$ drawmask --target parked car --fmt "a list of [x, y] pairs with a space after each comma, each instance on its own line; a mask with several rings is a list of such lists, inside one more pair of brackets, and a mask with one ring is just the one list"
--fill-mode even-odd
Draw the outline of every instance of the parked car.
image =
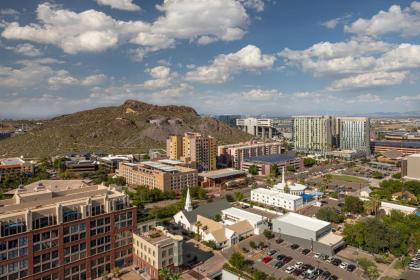
[[339, 268], [343, 269], [347, 269], [348, 264], [346, 262], [342, 262], [339, 266]]
[[244, 253], [249, 253], [249, 249], [248, 249], [245, 247], [243, 247], [242, 250]]
[[309, 252], [312, 250], [308, 249], [303, 249], [302, 252], [302, 254], [306, 255], [310, 253]]
[[294, 266], [290, 266], [286, 268], [285, 272], [289, 274], [295, 270], [295, 267]]
[[318, 259], [322, 256], [321, 255], [320, 253], [316, 253], [314, 256], [314, 258]]
[[356, 266], [353, 264], [349, 264], [347, 267], [347, 271], [352, 272], [356, 269]]
[[296, 262], [295, 267], [297, 268], [301, 268], [303, 266], [303, 262]]
[[300, 247], [298, 244], [292, 244], [291, 247], [291, 249], [295, 250]]
[[321, 275], [320, 278], [323, 279], [328, 279], [331, 275], [332, 274], [328, 271], [324, 271]]
[[334, 258], [332, 257], [327, 257], [329, 258], [326, 260], [327, 263], [331, 263], [332, 262]]
[[325, 261], [330, 257], [327, 255], [322, 254], [321, 257], [322, 260]]
[[293, 258], [289, 256], [287, 256], [283, 259], [283, 263], [285, 264], [288, 263], [292, 260], [293, 260]]
[[268, 256], [272, 256], [277, 253], [277, 251], [272, 249], [270, 250], [268, 250], [267, 253]]
[[262, 260], [263, 263], [267, 264], [269, 262], [273, 259], [271, 256], [265, 256]]
[[281, 261], [282, 260], [286, 257], [284, 254], [281, 254], [277, 256], [277, 260]]
[[292, 273], [292, 275], [296, 276], [300, 276], [302, 274], [303, 270], [299, 268], [295, 269]]
[[277, 238], [275, 242], [278, 244], [281, 244], [284, 240], [280, 238], [278, 238], [278, 240]]
[[335, 258], [330, 262], [335, 266], [338, 266], [343, 262], [339, 259]]
[[331, 275], [328, 279], [329, 280], [336, 280], [339, 278], [335, 275]]
[[275, 263], [274, 267], [278, 269], [284, 266], [283, 262], [281, 261], [279, 261]]

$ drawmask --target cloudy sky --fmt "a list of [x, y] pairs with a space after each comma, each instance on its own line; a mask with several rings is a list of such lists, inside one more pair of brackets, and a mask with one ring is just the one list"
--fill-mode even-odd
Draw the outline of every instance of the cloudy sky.
[[281, 115], [304, 113], [345, 114], [366, 114], [376, 112], [397, 112], [420, 111], [420, 2], [412, 1], [364, 0], [341, 1], [331, 0], [77, 0], [68, 1], [0, 0], [0, 117], [46, 117], [100, 106], [119, 105], [127, 99], [135, 99], [158, 104], [180, 104], [192, 106], [203, 114], [227, 114], [231, 113]]

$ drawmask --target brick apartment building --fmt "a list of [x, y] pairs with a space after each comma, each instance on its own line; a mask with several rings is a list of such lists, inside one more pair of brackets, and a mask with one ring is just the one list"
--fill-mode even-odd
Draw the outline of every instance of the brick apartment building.
[[0, 200], [0, 279], [4, 280], [21, 279], [48, 280], [95, 279], [107, 272], [111, 272], [113, 268], [126, 266], [132, 264], [132, 234], [136, 227], [136, 208], [130, 206], [127, 195], [115, 187], [108, 187], [100, 185], [89, 185], [80, 180], [47, 180], [37, 183], [17, 188], [12, 198]]

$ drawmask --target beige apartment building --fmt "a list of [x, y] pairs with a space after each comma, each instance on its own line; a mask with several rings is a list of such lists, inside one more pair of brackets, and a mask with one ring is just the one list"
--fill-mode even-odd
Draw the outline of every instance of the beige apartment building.
[[285, 149], [280, 142], [264, 142], [250, 141], [248, 142], [228, 145], [224, 145], [218, 146], [218, 159], [220, 163], [228, 167], [232, 167], [237, 169], [241, 169], [241, 164], [244, 160], [260, 156], [273, 155], [285, 153]]
[[170, 233], [162, 227], [159, 226], [154, 229], [144, 233], [143, 234], [133, 233], [133, 242], [134, 264], [144, 271], [151, 279], [159, 279], [159, 270], [167, 267], [170, 268], [175, 268], [183, 264], [183, 253], [182, 249], [183, 245], [183, 237], [178, 235], [174, 235]]
[[181, 160], [195, 168], [200, 172], [205, 171], [216, 170], [217, 141], [214, 137], [210, 136], [205, 136], [201, 134], [197, 133], [188, 132], [181, 136], [170, 136], [167, 140], [167, 155], [169, 159], [176, 160]]
[[9, 176], [13, 176], [23, 174], [33, 174], [35, 165], [34, 163], [30, 161], [26, 161], [20, 158], [6, 158], [4, 159], [0, 159], [0, 181], [6, 177]]
[[403, 179], [410, 180], [416, 180], [420, 181], [420, 152], [419, 154], [415, 154], [408, 156], [402, 161], [401, 170], [401, 175]]
[[182, 166], [165, 164], [160, 162], [146, 161], [139, 163], [133, 163], [121, 162], [117, 171], [118, 175], [126, 179], [127, 184], [132, 185], [146, 186], [150, 188], [156, 188], [162, 191], [170, 191], [181, 192], [184, 188], [189, 187], [197, 186], [198, 182], [197, 175], [197, 170]]
[[323, 153], [331, 151], [333, 147], [333, 134], [335, 134], [334, 127], [335, 129], [335, 119], [330, 116], [293, 116], [293, 133], [294, 146], [295, 150], [299, 152], [310, 153]]

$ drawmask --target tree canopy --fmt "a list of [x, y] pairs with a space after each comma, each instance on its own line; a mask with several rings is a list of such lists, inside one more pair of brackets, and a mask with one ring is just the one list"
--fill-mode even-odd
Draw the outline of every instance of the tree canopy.
[[321, 220], [328, 221], [328, 222], [341, 223], [344, 221], [344, 217], [342, 214], [338, 214], [336, 210], [336, 209], [329, 207], [323, 207], [325, 208], [320, 208], [316, 214], [316, 217]]

